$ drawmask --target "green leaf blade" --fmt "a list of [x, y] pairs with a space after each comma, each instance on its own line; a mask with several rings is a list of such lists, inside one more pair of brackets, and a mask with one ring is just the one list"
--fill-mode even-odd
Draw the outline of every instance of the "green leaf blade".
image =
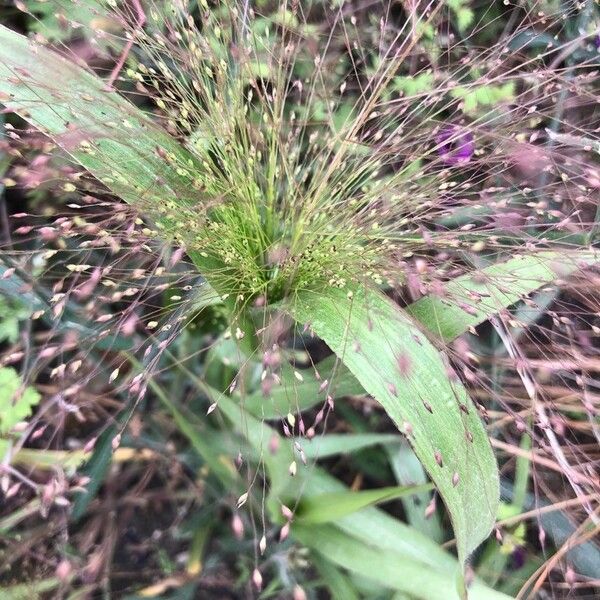
[[[459, 599], [459, 594], [455, 589], [457, 560], [429, 537], [373, 506], [368, 506], [340, 518], [329, 524], [302, 524], [299, 519], [292, 523], [291, 534], [308, 547], [324, 555], [334, 563], [362, 577], [368, 577], [389, 588], [415, 592], [413, 597], [428, 600], [439, 598], [444, 600]], [[273, 518], [278, 519], [280, 505], [278, 499], [293, 498], [295, 493], [301, 493], [301, 502], [315, 498], [351, 492], [345, 485], [318, 467], [300, 468], [296, 477], [290, 477], [287, 467], [293, 458], [292, 448], [282, 443], [275, 455], [265, 449], [265, 444], [274, 437], [281, 442], [279, 435], [265, 423], [256, 419], [230, 398], [214, 390], [208, 395], [216, 400], [219, 396], [219, 408], [238, 430], [263, 457], [271, 480], [270, 501]], [[469, 600], [506, 600], [507, 596], [493, 590], [476, 580], [469, 587]], [[410, 578], [412, 568], [418, 577], [426, 577], [427, 585], [421, 586]], [[372, 568], [373, 561], [385, 561], [386, 569]], [[392, 577], [388, 577], [388, 568], [395, 572]], [[427, 575], [433, 573], [433, 580]]]
[[[191, 158], [174, 139], [153, 123], [143, 112], [117, 93], [107, 91], [102, 80], [47, 48], [5, 27], [0, 25], [0, 91], [3, 95], [3, 103], [51, 137], [81, 164], [116, 193], [131, 200], [136, 187], [148, 194], [156, 194], [156, 177], [159, 172], [162, 178], [161, 183], [170, 188], [174, 186], [180, 191], [184, 178], [168, 167], [155, 151], [157, 147], [182, 159]], [[99, 146], [97, 153], [80, 145], [87, 140]], [[131, 135], [123, 135], [124, 130], [131, 130]]]
[[566, 252], [547, 251], [529, 255], [520, 255], [506, 261], [494, 264], [459, 277], [448, 283], [445, 290], [446, 298], [430, 295], [422, 298], [406, 307], [407, 312], [428, 330], [446, 341], [450, 341], [483, 322], [503, 309], [513, 305], [530, 293], [562, 276], [572, 273], [581, 267], [597, 261], [597, 256], [590, 251]]
[[[356, 290], [350, 300], [345, 290], [331, 289], [324, 293], [299, 295], [291, 312], [298, 321], [310, 324], [314, 332], [321, 337], [342, 360], [368, 393], [377, 399], [401, 431], [406, 434], [413, 448], [434, 482], [444, 500], [454, 526], [460, 561], [464, 562], [470, 554], [489, 534], [494, 524], [499, 498], [499, 487], [497, 465], [485, 430], [463, 386], [448, 379], [446, 366], [440, 355], [413, 321], [385, 296], [373, 291]], [[409, 363], [408, 372], [403, 374], [398, 361]]]
[[[330, 525], [323, 525], [313, 527], [297, 523], [292, 526], [292, 533], [297, 539], [334, 563], [357, 574], [379, 583], [389, 588], [407, 593], [412, 597], [424, 600], [459, 600], [460, 596], [452, 577], [400, 552], [391, 550], [383, 550], [376, 545], [368, 544]], [[469, 590], [469, 599], [474, 600], [507, 600], [508, 596], [490, 589], [475, 581]]]
[[430, 483], [412, 486], [399, 486], [358, 491], [333, 492], [309, 497], [301, 503], [296, 516], [302, 524], [315, 524], [331, 522], [370, 506], [415, 494], [432, 489]]

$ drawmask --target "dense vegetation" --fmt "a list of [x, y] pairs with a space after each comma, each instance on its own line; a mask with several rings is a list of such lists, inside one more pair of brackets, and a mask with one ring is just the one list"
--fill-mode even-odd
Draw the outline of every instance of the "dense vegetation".
[[0, 283], [0, 590], [3, 598], [264, 598], [407, 599], [596, 598], [600, 589], [599, 500], [598, 344], [600, 317], [598, 260], [600, 11], [596, 3], [550, 0], [368, 2], [92, 0], [18, 0], [5, 8], [0, 25], [1, 182]]

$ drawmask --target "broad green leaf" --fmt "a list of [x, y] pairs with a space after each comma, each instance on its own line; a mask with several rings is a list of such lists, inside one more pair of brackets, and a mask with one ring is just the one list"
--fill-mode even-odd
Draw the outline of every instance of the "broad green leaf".
[[[282, 369], [280, 385], [275, 385], [266, 399], [260, 390], [243, 399], [245, 409], [251, 413], [262, 418], [269, 419], [280, 418], [290, 412], [301, 412], [316, 405], [325, 402], [327, 394], [337, 397], [364, 394], [362, 388], [350, 374], [342, 362], [332, 356], [315, 365], [321, 376], [320, 380], [316, 379], [313, 370], [302, 371], [303, 380], [299, 382], [291, 367], [286, 366]], [[320, 389], [326, 379], [329, 383], [324, 389]]]
[[[142, 111], [115, 92], [108, 92], [101, 79], [40, 44], [0, 25], [0, 102], [46, 134], [69, 155], [116, 195], [144, 212], [166, 239], [173, 237], [173, 231], [187, 228], [189, 224], [181, 222], [183, 207], [196, 206], [202, 195], [197, 175], [203, 169], [193, 155]], [[216, 273], [223, 265], [221, 257], [189, 252], [189, 256], [200, 271]], [[216, 274], [210, 285], [220, 290]]]
[[[436, 542], [412, 527], [398, 520], [376, 507], [370, 506], [337, 519], [334, 523], [336, 527], [350, 535], [359, 539], [367, 546], [375, 546], [384, 551], [397, 552], [410, 557], [452, 577], [452, 581], [456, 575], [458, 564], [455, 558], [441, 548]], [[318, 468], [313, 470], [305, 482], [302, 490], [304, 499], [335, 493], [349, 492], [349, 488], [323, 470]]]
[[[101, 79], [40, 44], [0, 25], [0, 102], [46, 134], [111, 191], [130, 204], [142, 209], [155, 220], [155, 225], [168, 238], [174, 228], [182, 228], [180, 207], [197, 205], [200, 194], [197, 174], [202, 168], [188, 151], [143, 112], [117, 93], [107, 91]], [[205, 258], [197, 253], [190, 253], [192, 260], [200, 267], [208, 263], [214, 266], [216, 258]]]
[[412, 486], [400, 486], [358, 491], [331, 492], [311, 497], [301, 502], [296, 514], [297, 519], [303, 524], [312, 524], [323, 523], [337, 520], [343, 517], [356, 512], [366, 507], [420, 493], [431, 489], [431, 484]]
[[450, 341], [486, 320], [503, 309], [511, 306], [533, 291], [598, 260], [595, 254], [589, 251], [574, 252], [570, 251], [560, 252], [549, 251], [525, 256], [517, 256], [505, 262], [497, 263], [456, 278], [446, 285], [444, 298], [432, 295], [424, 297], [406, 308], [407, 312], [429, 331], [445, 341]]
[[[178, 202], [191, 201], [193, 164], [191, 156], [169, 135], [152, 122], [142, 111], [115, 92], [107, 92], [102, 80], [47, 48], [0, 25], [0, 101], [45, 133], [110, 189], [126, 201], [135, 203], [164, 201], [166, 197], [177, 198]], [[161, 158], [157, 150], [172, 160]], [[131, 130], [131, 136], [122, 134]]]
[[[423, 593], [434, 592], [431, 596], [415, 594], [417, 598], [431, 599], [458, 600], [459, 596], [455, 589], [457, 565], [456, 559], [428, 537], [375, 507], [368, 507], [342, 517], [330, 525], [307, 525], [298, 530], [293, 525], [292, 535], [301, 530], [302, 538], [298, 537], [305, 545], [319, 552], [323, 550], [320, 533], [326, 529], [336, 532], [344, 544], [348, 543], [355, 548], [361, 548], [355, 562], [344, 558], [346, 547], [339, 547], [328, 557], [331, 561], [360, 575], [373, 578], [373, 573], [367, 574], [360, 565], [362, 559], [370, 561], [374, 556], [394, 565], [398, 573], [403, 573], [403, 568], [413, 568], [422, 576], [427, 573], [435, 573], [431, 587], [424, 588]], [[280, 502], [293, 493], [305, 500], [326, 494], [350, 492], [346, 486], [319, 467], [299, 465], [297, 476], [293, 478], [289, 475], [288, 466], [294, 458], [293, 446], [265, 423], [255, 418], [228, 396], [224, 396], [195, 380], [199, 390], [207, 394], [211, 401], [218, 401], [219, 410], [249, 442], [263, 459], [271, 482], [270, 499], [272, 518], [278, 519]], [[469, 588], [469, 600], [507, 600], [506, 596], [498, 593], [475, 581]], [[389, 588], [404, 589], [395, 585], [395, 580], [381, 579], [375, 574], [379, 583]], [[276, 439], [278, 448], [276, 452], [268, 451], [267, 446]]]
[[[332, 523], [336, 528], [350, 536], [359, 540], [366, 549], [375, 547], [382, 553], [397, 553], [409, 558], [447, 576], [447, 585], [452, 585], [457, 574], [458, 566], [456, 559], [443, 550], [438, 544], [417, 530], [392, 517], [387, 513], [375, 507], [369, 507], [342, 518]], [[308, 497], [328, 490], [348, 490], [345, 486], [322, 470], [319, 470], [306, 493]], [[318, 549], [318, 542], [316, 541], [311, 547]]]
[[[299, 465], [296, 477], [291, 477], [287, 468], [296, 457], [291, 444], [265, 423], [256, 419], [230, 398], [208, 389], [204, 386], [199, 386], [201, 390], [209, 395], [211, 401], [218, 400], [218, 410], [225, 415], [239, 433], [243, 435], [263, 460], [270, 479], [269, 504], [273, 520], [279, 519], [279, 504], [291, 499], [294, 503], [298, 497], [305, 499], [324, 494], [348, 492], [349, 488], [318, 467]], [[454, 574], [457, 565], [455, 560], [432, 540], [376, 508], [371, 507], [341, 518], [335, 523], [337, 527], [349, 532], [368, 543], [375, 543], [383, 549], [400, 551], [447, 573]], [[272, 440], [276, 440], [277, 452], [267, 451], [268, 446]]]
[[342, 573], [338, 567], [329, 561], [323, 558], [323, 560], [315, 561], [314, 567], [316, 568], [321, 578], [324, 582], [328, 589], [332, 600], [359, 600], [360, 598], [349, 577]]
[[357, 289], [350, 298], [346, 290], [330, 289], [316, 294], [308, 292], [298, 295], [291, 313], [297, 321], [310, 324], [313, 331], [326, 342], [341, 359], [367, 392], [377, 399], [408, 440], [432, 479], [445, 503], [454, 527], [460, 562], [464, 562], [469, 555], [489, 534], [494, 524], [499, 497], [499, 487], [497, 465], [485, 430], [463, 386], [458, 381], [451, 381], [448, 376], [448, 368], [437, 351], [414, 321], [383, 295], [373, 291]]
[[[587, 265], [597, 262], [597, 257], [591, 252], [586, 250], [577, 252], [544, 252], [529, 256], [517, 256], [505, 262], [497, 263], [456, 278], [446, 285], [446, 298], [433, 295], [427, 296], [406, 307], [407, 312], [434, 336], [449, 342], [506, 308], [510, 307], [532, 292]], [[303, 382], [298, 382], [290, 371], [283, 374], [281, 384], [273, 388], [269, 397], [265, 398], [261, 392], [257, 392], [244, 399], [244, 407], [253, 414], [268, 419], [280, 418], [290, 412], [301, 412], [325, 401], [325, 392], [318, 393], [322, 382], [315, 379], [312, 374], [304, 376]], [[330, 386], [326, 391], [334, 397], [363, 394], [364, 390], [344, 365], [337, 360], [326, 359], [316, 366], [323, 380], [334, 372]]]

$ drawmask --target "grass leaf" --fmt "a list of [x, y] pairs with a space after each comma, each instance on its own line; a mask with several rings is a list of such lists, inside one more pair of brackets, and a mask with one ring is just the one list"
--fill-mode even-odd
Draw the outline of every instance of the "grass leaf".
[[304, 445], [303, 449], [307, 458], [311, 458], [322, 459], [340, 454], [345, 454], [355, 452], [376, 445], [397, 444], [402, 439], [399, 435], [393, 434], [367, 433], [358, 433], [356, 434], [326, 434], [314, 438]]
[[[369, 506], [340, 518], [331, 524], [302, 525], [299, 521], [292, 525], [291, 534], [308, 547], [322, 554], [334, 563], [359, 575], [374, 580], [386, 587], [399, 590], [414, 589], [416, 598], [456, 600], [460, 597], [455, 589], [456, 559], [430, 538], [375, 507]], [[286, 499], [291, 492], [302, 493], [302, 502], [331, 494], [351, 493], [345, 485], [317, 466], [306, 467], [300, 466], [296, 477], [290, 477], [287, 467], [294, 456], [291, 448], [271, 427], [255, 418], [230, 398], [204, 386], [199, 387], [213, 399], [219, 398], [219, 409], [262, 457], [271, 480], [270, 499], [272, 518], [277, 519], [281, 501]], [[469, 600], [506, 600], [507, 597], [476, 581], [469, 588]], [[414, 572], [420, 581], [431, 572], [432, 577], [420, 591], [403, 577]], [[384, 562], [386, 567], [381, 571], [376, 568], [371, 572], [365, 568], [372, 560]], [[265, 445], [276, 439], [277, 452], [266, 451]], [[387, 570], [393, 568], [396, 572], [392, 578], [387, 578]], [[325, 539], [331, 539], [331, 547], [325, 552]]]
[[[457, 278], [446, 285], [447, 297], [443, 299], [433, 295], [426, 296], [406, 307], [407, 312], [432, 334], [446, 342], [450, 342], [500, 311], [513, 305], [530, 293], [552, 282], [558, 277], [570, 274], [583, 266], [594, 263], [597, 259], [593, 253], [585, 251], [561, 253], [548, 251], [534, 256], [517, 256], [507, 261], [491, 265]], [[261, 390], [245, 398], [244, 407], [252, 414], [268, 419], [280, 418], [292, 409], [301, 412], [325, 401], [324, 395], [318, 393], [321, 382], [308, 376], [301, 383], [295, 380], [291, 368], [282, 372], [282, 384], [273, 388], [266, 400]], [[335, 398], [347, 395], [361, 395], [365, 391], [341, 362], [335, 366], [335, 376], [327, 392]], [[332, 373], [335, 361], [327, 358], [316, 366], [321, 374]], [[472, 291], [482, 295], [481, 302], [469, 301], [469, 313], [460, 306]]]
[[[292, 534], [302, 543], [317, 550], [319, 554], [338, 565], [392, 589], [408, 593], [411, 597], [426, 600], [458, 600], [460, 596], [451, 575], [433, 569], [429, 566], [399, 552], [386, 550], [367, 544], [348, 533], [340, 530], [331, 525], [309, 526], [297, 523], [292, 526]], [[469, 600], [508, 600], [505, 595], [485, 587], [476, 581], [469, 591]]]
[[[315, 404], [325, 401], [325, 397], [320, 388], [323, 382], [315, 378], [311, 372], [300, 383], [294, 375], [294, 369], [285, 364], [280, 374], [281, 384], [274, 387], [266, 399], [261, 389], [244, 398], [244, 407], [248, 412], [266, 419], [277, 419], [286, 414], [292, 409], [299, 412], [312, 408]], [[364, 393], [361, 387], [351, 375], [343, 364], [338, 361], [327, 358], [316, 365], [319, 372], [332, 380], [326, 391], [334, 397], [341, 397], [351, 395], [360, 395]]]
[[318, 294], [306, 293], [298, 296], [291, 314], [300, 322], [309, 323], [313, 331], [322, 338], [342, 360], [368, 393], [379, 401], [400, 430], [406, 434], [413, 448], [439, 490], [453, 522], [460, 561], [464, 562], [469, 555], [489, 534], [495, 521], [499, 492], [497, 465], [485, 430], [463, 386], [449, 379], [446, 365], [438, 352], [421, 331], [414, 321], [383, 295], [372, 291], [356, 290], [350, 299], [346, 291], [333, 288]]
[[[143, 112], [117, 93], [106, 91], [102, 80], [49, 49], [5, 27], [0, 25], [0, 91], [9, 98], [2, 101], [23, 118], [46, 133], [111, 190], [127, 201], [138, 200], [136, 194], [141, 192], [151, 199], [165, 198], [167, 191], [181, 199], [187, 198], [182, 193], [185, 189], [186, 178], [167, 165], [157, 152], [157, 147], [185, 162], [192, 159], [173, 138], [153, 123]], [[133, 131], [125, 143], [123, 135], [116, 135], [125, 128]], [[160, 173], [162, 188], [157, 190], [157, 177]], [[102, 152], [91, 151], [86, 141]]]
[[416, 486], [397, 486], [359, 491], [332, 492], [313, 496], [301, 502], [296, 514], [300, 522], [304, 524], [313, 524], [331, 522], [369, 506], [419, 493], [431, 489], [430, 483]]
[[457, 278], [446, 285], [446, 295], [444, 299], [431, 294], [406, 307], [407, 312], [428, 330], [446, 341], [450, 341], [486, 320], [503, 309], [513, 305], [530, 293], [562, 276], [568, 275], [583, 266], [597, 262], [597, 257], [592, 252], [586, 251], [561, 253], [553, 251], [549, 251], [529, 256], [517, 256], [507, 261], [494, 264]]
[[[101, 79], [38, 43], [0, 25], [0, 101], [23, 118], [46, 134], [112, 192], [129, 203], [158, 211], [157, 226], [167, 235], [178, 215], [177, 206], [190, 206], [198, 200], [199, 195], [194, 175], [201, 168], [190, 153], [139, 109], [117, 93], [107, 91]], [[202, 264], [202, 256], [193, 252], [192, 260]], [[123, 130], [132, 132], [124, 137]]]
[[[424, 507], [427, 507], [432, 499], [432, 493], [427, 491], [401, 499], [408, 523], [413, 527], [439, 543], [444, 542], [444, 532], [440, 518], [439, 511], [435, 510], [432, 514], [426, 514]], [[399, 485], [413, 485], [425, 483], [427, 479], [426, 474], [421, 464], [408, 444], [403, 441], [403, 443], [386, 445], [385, 449], [389, 460], [390, 466]]]

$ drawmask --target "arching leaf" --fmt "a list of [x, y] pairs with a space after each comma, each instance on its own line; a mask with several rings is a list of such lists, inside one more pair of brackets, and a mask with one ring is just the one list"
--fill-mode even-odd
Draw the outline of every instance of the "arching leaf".
[[448, 367], [437, 350], [422, 332], [416, 322], [385, 296], [375, 291], [358, 289], [351, 295], [345, 290], [333, 288], [299, 295], [291, 312], [298, 321], [310, 324], [311, 329], [329, 345], [368, 393], [378, 400], [401, 432], [405, 434], [444, 499], [454, 527], [460, 560], [463, 564], [469, 555], [491, 532], [495, 520], [499, 497], [499, 487], [497, 465], [485, 430], [476, 410], [461, 383], [448, 375]]

